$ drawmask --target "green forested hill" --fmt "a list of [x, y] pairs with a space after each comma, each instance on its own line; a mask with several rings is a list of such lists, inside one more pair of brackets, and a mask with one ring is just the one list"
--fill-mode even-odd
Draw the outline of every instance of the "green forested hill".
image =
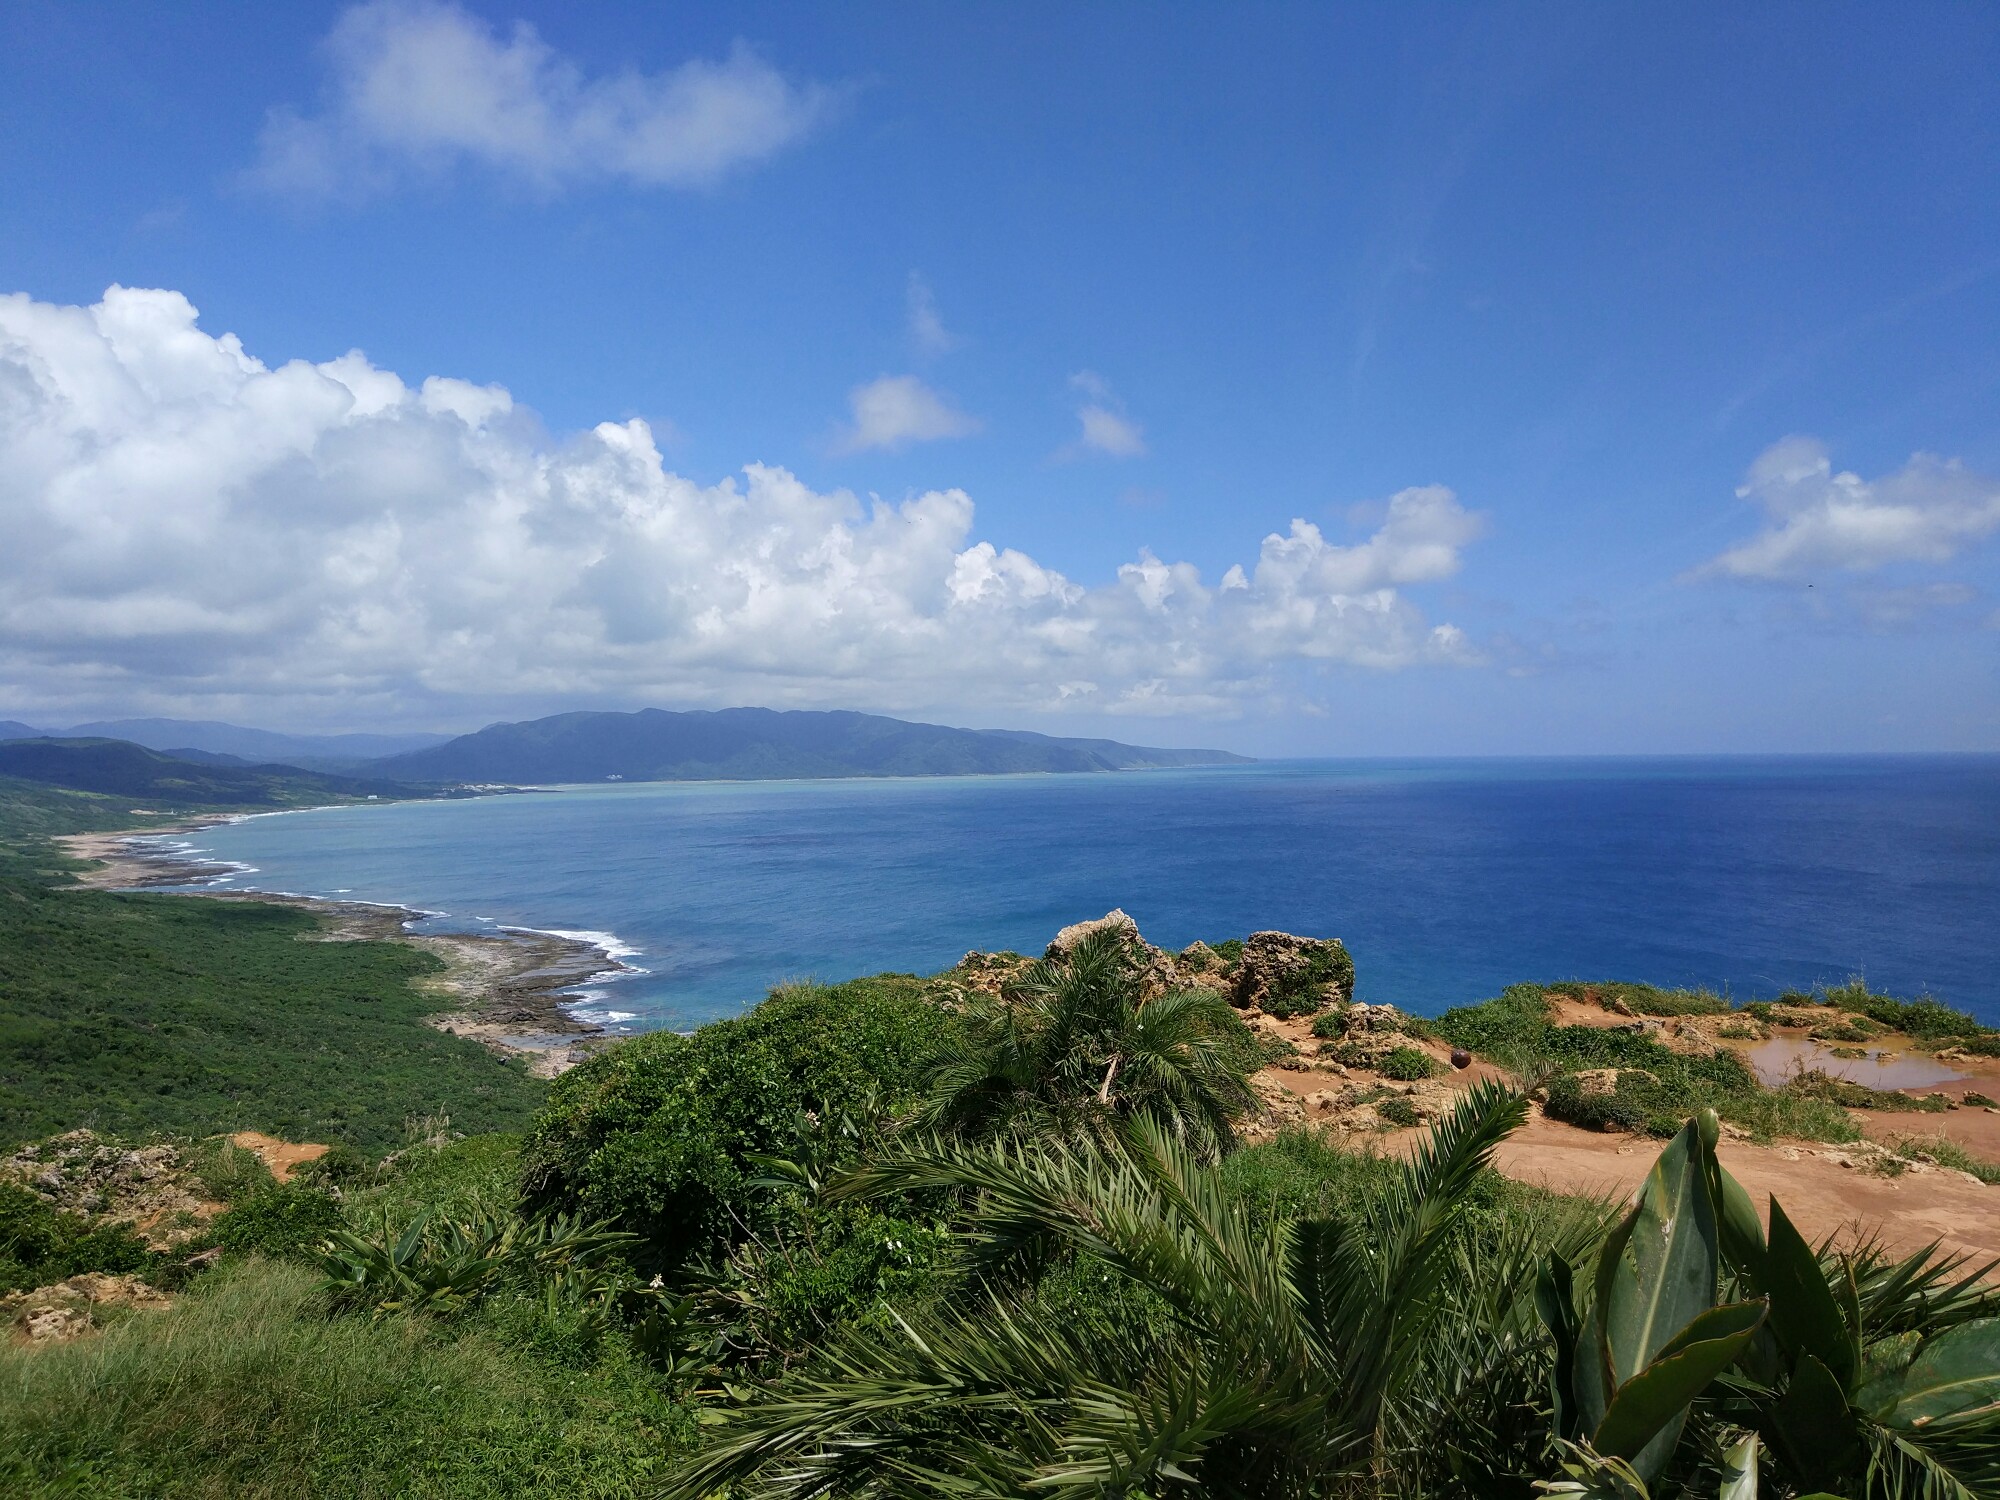
[[392, 782], [322, 774], [282, 765], [231, 766], [199, 763], [169, 756], [126, 741], [103, 739], [34, 739], [0, 742], [0, 777], [181, 807], [285, 807], [380, 796], [408, 795], [408, 789]]

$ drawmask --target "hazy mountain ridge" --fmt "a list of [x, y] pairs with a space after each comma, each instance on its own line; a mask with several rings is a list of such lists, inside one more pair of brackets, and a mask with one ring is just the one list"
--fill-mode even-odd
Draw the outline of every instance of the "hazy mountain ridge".
[[415, 782], [574, 782], [606, 780], [784, 779], [818, 777], [1008, 774], [1097, 771], [1235, 763], [1248, 759], [1225, 751], [1132, 746], [1106, 740], [1063, 739], [1024, 731], [976, 731], [846, 711], [826, 712], [741, 708], [712, 711], [573, 712], [525, 722], [497, 724], [433, 748], [384, 758], [368, 766], [374, 774]]

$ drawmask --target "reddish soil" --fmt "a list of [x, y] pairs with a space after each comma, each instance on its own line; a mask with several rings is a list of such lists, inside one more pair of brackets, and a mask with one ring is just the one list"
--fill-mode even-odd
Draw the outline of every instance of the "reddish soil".
[[295, 1170], [325, 1155], [331, 1149], [327, 1144], [309, 1143], [288, 1143], [255, 1131], [241, 1131], [230, 1136], [231, 1144], [257, 1154], [279, 1183], [287, 1182]]

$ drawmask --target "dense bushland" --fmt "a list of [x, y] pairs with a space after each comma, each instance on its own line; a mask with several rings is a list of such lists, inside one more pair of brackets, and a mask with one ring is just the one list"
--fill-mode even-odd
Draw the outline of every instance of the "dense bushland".
[[124, 1136], [160, 1131], [196, 1136], [250, 1127], [295, 1140], [341, 1141], [378, 1151], [397, 1143], [405, 1116], [444, 1110], [466, 1130], [510, 1129], [526, 1126], [545, 1089], [518, 1065], [421, 1023], [441, 1003], [415, 991], [409, 981], [438, 967], [435, 960], [404, 945], [380, 942], [315, 942], [316, 918], [278, 905], [63, 889], [49, 851], [0, 848], [0, 1147], [82, 1126]]
[[753, 1011], [686, 1035], [660, 1032], [630, 1040], [569, 1071], [557, 1081], [523, 1151], [523, 1188], [529, 1205], [613, 1220], [643, 1237], [637, 1253], [649, 1269], [673, 1269], [693, 1258], [716, 1258], [762, 1225], [767, 1158], [803, 1159], [845, 1149], [848, 1137], [911, 1102], [955, 1025], [914, 977], [888, 975], [831, 986], [783, 987]]

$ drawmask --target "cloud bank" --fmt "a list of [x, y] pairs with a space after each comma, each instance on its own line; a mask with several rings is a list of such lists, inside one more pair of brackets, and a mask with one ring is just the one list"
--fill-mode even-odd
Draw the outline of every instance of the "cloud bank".
[[1780, 581], [1799, 580], [1821, 572], [1865, 572], [1895, 562], [1944, 563], [2000, 528], [2000, 481], [1968, 470], [1960, 462], [1918, 452], [1896, 472], [1870, 482], [1848, 471], [1834, 472], [1825, 445], [1810, 437], [1792, 436], [1775, 443], [1754, 461], [1737, 495], [1760, 506], [1770, 519], [1762, 530], [1706, 563], [1696, 576]]
[[835, 90], [791, 83], [740, 43], [723, 61], [693, 60], [665, 72], [592, 76], [544, 43], [531, 25], [519, 22], [505, 38], [455, 4], [429, 0], [374, 0], [343, 12], [326, 42], [330, 74], [322, 111], [275, 110], [266, 120], [251, 181], [272, 191], [322, 200], [386, 189], [408, 173], [436, 173], [467, 161], [507, 174], [545, 191], [580, 182], [622, 180], [644, 186], [702, 187], [802, 140], [836, 104]]
[[1142, 554], [1090, 587], [975, 533], [974, 502], [955, 488], [890, 502], [816, 491], [784, 469], [757, 464], [712, 486], [668, 472], [645, 422], [611, 423], [553, 442], [504, 389], [433, 376], [413, 385], [356, 353], [267, 367], [230, 335], [210, 336], [180, 293], [114, 287], [92, 308], [0, 297], [0, 660], [13, 714], [209, 708], [392, 718], [653, 701], [973, 710], [983, 715], [1074, 706], [1098, 713], [1229, 714], [1269, 696], [1276, 676], [1300, 661], [1389, 669], [1472, 658], [1460, 631], [1427, 622], [1400, 589], [1453, 574], [1481, 523], [1440, 486], [1407, 490], [1390, 500], [1380, 530], [1345, 547], [1298, 519], [1211, 585], [1194, 565]]

